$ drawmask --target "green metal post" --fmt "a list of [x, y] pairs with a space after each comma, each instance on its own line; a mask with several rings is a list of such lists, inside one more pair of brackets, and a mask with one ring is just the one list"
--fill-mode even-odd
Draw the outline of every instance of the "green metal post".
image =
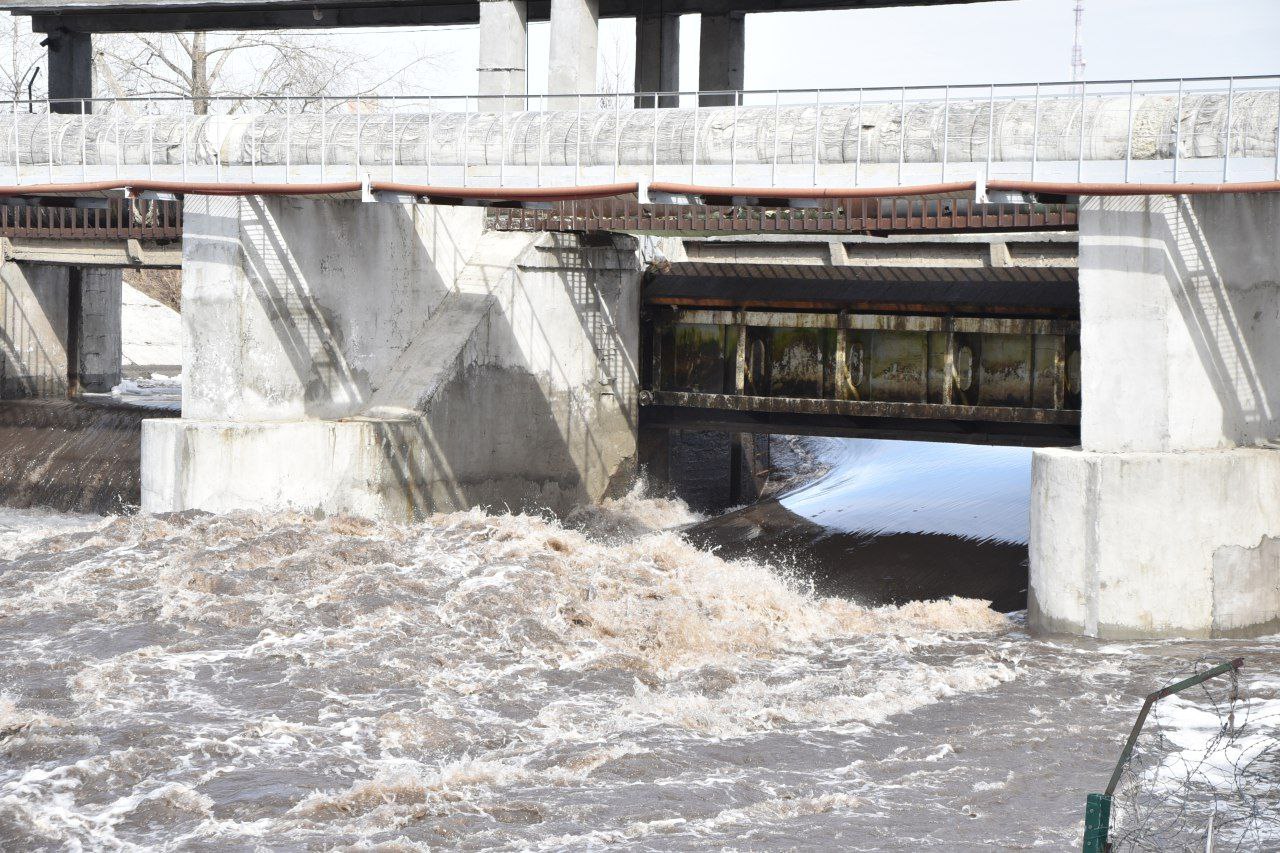
[[1108, 840], [1112, 797], [1150, 711], [1155, 702], [1224, 673], [1237, 670], [1243, 665], [1243, 658], [1237, 658], [1215, 666], [1204, 672], [1163, 688], [1147, 696], [1128, 738], [1104, 794], [1091, 793], [1087, 794], [1083, 853], [1107, 853], [1111, 848]]

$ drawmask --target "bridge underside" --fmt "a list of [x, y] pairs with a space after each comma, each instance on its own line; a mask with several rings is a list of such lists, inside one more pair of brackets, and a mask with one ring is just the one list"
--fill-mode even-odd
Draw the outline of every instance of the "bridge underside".
[[1080, 414], [1078, 285], [1075, 270], [1060, 268], [831, 267], [682, 263], [649, 275], [643, 297], [641, 427], [659, 428], [879, 437], [1035, 446], [1078, 445]]

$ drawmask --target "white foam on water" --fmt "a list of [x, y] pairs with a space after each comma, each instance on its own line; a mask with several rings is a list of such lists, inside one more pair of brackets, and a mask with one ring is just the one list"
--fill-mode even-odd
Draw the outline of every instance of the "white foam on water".
[[[728, 561], [694, 548], [667, 527], [690, 517], [687, 508], [636, 492], [566, 525], [536, 517], [463, 512], [404, 527], [355, 519], [242, 514], [96, 519], [31, 515], [15, 522], [0, 573], [0, 849], [341, 848], [589, 849], [602, 847], [795, 849], [867, 838], [863, 849], [910, 849], [956, 841], [955, 819], [978, 836], [1058, 845], [1075, 832], [1076, 815], [998, 827], [982, 817], [1028, 789], [1026, 743], [1056, 744], [1058, 761], [1074, 761], [1075, 741], [1092, 736], [1081, 714], [1102, 707], [1116, 730], [1131, 722], [1120, 667], [1150, 664], [1140, 653], [1100, 662], [1065, 642], [1039, 645], [982, 602], [958, 599], [876, 608], [821, 596], [760, 561]], [[892, 844], [876, 832], [889, 823], [898, 828]], [[1095, 738], [1112, 755], [1111, 733]]]

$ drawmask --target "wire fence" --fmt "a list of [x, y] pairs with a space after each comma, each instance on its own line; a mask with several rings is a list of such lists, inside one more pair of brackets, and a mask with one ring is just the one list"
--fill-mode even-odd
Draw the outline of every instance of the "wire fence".
[[[1110, 837], [1115, 851], [1246, 851], [1275, 850], [1280, 843], [1280, 697], [1273, 692], [1280, 684], [1264, 685], [1252, 696], [1242, 689], [1239, 673], [1235, 671], [1155, 704], [1114, 796]], [[1203, 672], [1212, 663], [1204, 659], [1183, 673], [1171, 673], [1173, 680]]]
[[586, 94], [582, 95], [194, 98], [152, 97], [0, 102], [0, 176], [9, 171], [14, 183], [115, 177], [218, 179], [228, 170], [239, 180], [278, 182], [357, 179], [408, 180], [462, 186], [559, 186], [622, 180], [666, 180], [729, 186], [891, 186], [984, 178], [1181, 182], [1280, 180], [1280, 76], [814, 90]]

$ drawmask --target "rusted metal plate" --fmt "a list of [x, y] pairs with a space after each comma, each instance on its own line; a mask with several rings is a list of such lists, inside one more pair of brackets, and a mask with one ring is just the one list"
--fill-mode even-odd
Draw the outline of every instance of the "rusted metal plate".
[[985, 406], [1012, 406], [1023, 407], [1032, 405], [1032, 376], [1033, 338], [1029, 335], [990, 334], [982, 336], [982, 345], [979, 363], [978, 392], [978, 404]]
[[182, 238], [182, 206], [180, 201], [151, 199], [111, 198], [104, 200], [104, 206], [90, 207], [68, 207], [65, 200], [55, 204], [0, 205], [0, 235], [11, 237], [103, 241], [137, 239], [152, 242], [170, 242]]
[[568, 230], [608, 230], [647, 233], [815, 233], [852, 234], [935, 233], [1056, 230], [1073, 229], [1077, 226], [1077, 206], [1068, 204], [1034, 205], [990, 204], [955, 198], [824, 199], [814, 208], [724, 205], [641, 204], [628, 200], [605, 198], [558, 202], [548, 209], [489, 208], [489, 227], [499, 230], [563, 231]]
[[1080, 421], [1080, 411], [1038, 409], [992, 406], [951, 405], [928, 403], [766, 397], [669, 391], [642, 391], [641, 406], [652, 405], [687, 407], [725, 411], [750, 412], [802, 413], [870, 417], [957, 420], [1076, 426]]
[[968, 317], [885, 314], [861, 314], [791, 311], [741, 311], [675, 308], [669, 313], [653, 313], [656, 322], [693, 323], [726, 325], [742, 323], [746, 325], [791, 328], [835, 329], [840, 327], [851, 329], [897, 331], [954, 331], [996, 334], [1079, 334], [1079, 321], [1004, 317]]

